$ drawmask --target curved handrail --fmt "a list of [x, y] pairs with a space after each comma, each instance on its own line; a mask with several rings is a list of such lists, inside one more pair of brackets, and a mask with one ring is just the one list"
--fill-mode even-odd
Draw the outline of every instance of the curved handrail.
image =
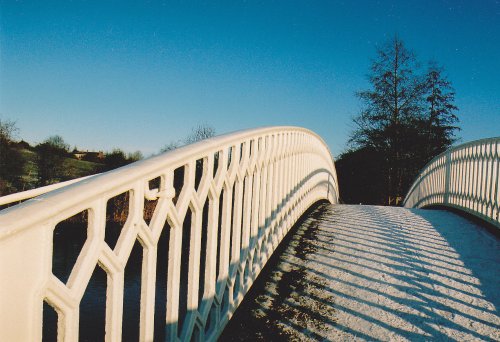
[[[58, 339], [78, 340], [79, 306], [95, 267], [101, 267], [108, 275], [105, 324], [107, 340], [120, 340], [122, 330], [124, 271], [133, 246], [138, 240], [143, 250], [140, 314], [140, 340], [151, 340], [154, 334], [155, 278], [157, 244], [163, 230], [169, 229], [166, 319], [168, 340], [188, 340], [195, 336], [214, 341], [220, 333], [267, 260], [287, 232], [305, 210], [319, 199], [338, 203], [337, 177], [331, 153], [321, 138], [309, 130], [292, 127], [269, 127], [242, 131], [212, 138], [190, 145], [92, 177], [50, 192], [0, 212], [0, 340], [40, 340], [42, 332], [42, 307], [45, 302], [54, 308], [58, 315]], [[55, 276], [52, 269], [53, 234], [57, 224], [82, 212], [88, 216], [87, 238], [66, 284]], [[108, 228], [106, 220], [109, 201], [122, 193], [128, 198], [128, 214], [115, 247], [108, 246], [105, 238]], [[143, 215], [148, 201], [156, 202], [147, 221]], [[200, 276], [201, 264], [204, 268], [204, 276]], [[190, 240], [183, 239], [183, 234], [188, 234]], [[188, 279], [186, 284], [181, 284], [181, 279]], [[188, 260], [188, 268], [181, 267]], [[199, 286], [203, 289], [198, 299]]]
[[410, 189], [403, 203], [405, 207], [422, 207], [440, 205], [451, 207], [470, 213], [500, 228], [500, 137], [495, 137], [470, 142], [453, 147], [432, 159], [422, 170]]

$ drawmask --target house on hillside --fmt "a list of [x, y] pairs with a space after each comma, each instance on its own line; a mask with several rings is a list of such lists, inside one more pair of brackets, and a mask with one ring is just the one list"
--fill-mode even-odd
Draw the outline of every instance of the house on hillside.
[[75, 149], [76, 150], [73, 150], [72, 154], [76, 159], [81, 160], [100, 163], [104, 160], [105, 156], [105, 154], [101, 151], [93, 152], [95, 151], [79, 151]]

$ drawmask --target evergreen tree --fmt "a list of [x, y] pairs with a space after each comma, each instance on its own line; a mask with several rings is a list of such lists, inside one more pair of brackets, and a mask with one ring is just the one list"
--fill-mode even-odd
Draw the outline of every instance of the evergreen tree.
[[385, 158], [383, 174], [386, 179], [386, 198], [402, 197], [404, 191], [403, 187], [407, 176], [404, 166], [411, 156], [410, 150], [414, 149], [413, 145], [416, 140], [416, 130], [412, 129], [422, 112], [422, 96], [425, 89], [420, 76], [416, 73], [418, 66], [413, 52], [407, 49], [401, 40], [396, 37], [377, 52], [378, 58], [373, 62], [369, 78], [371, 89], [363, 91], [357, 94], [364, 104], [364, 108], [359, 116], [354, 119], [357, 128], [352, 135], [350, 141], [356, 149], [367, 147], [372, 148]]
[[443, 74], [443, 68], [438, 66], [434, 61], [429, 66], [426, 76], [426, 110], [424, 122], [425, 126], [424, 130], [426, 137], [427, 154], [426, 157], [427, 161], [433, 157], [446, 150], [452, 143], [456, 141], [455, 132], [460, 129], [454, 125], [458, 123], [458, 118], [454, 113], [459, 109], [454, 104], [455, 93], [451, 84]]
[[385, 204], [395, 204], [402, 199], [420, 169], [433, 157], [448, 148], [455, 140], [457, 117], [454, 113], [458, 108], [453, 104], [454, 93], [450, 82], [443, 76], [442, 69], [431, 63], [427, 72], [423, 76], [419, 71], [419, 65], [413, 52], [405, 47], [401, 40], [396, 37], [377, 51], [377, 58], [373, 62], [368, 77], [371, 87], [367, 90], [356, 93], [364, 105], [362, 111], [354, 120], [356, 127], [350, 138], [351, 151], [341, 156], [348, 159], [351, 154], [361, 150], [373, 152], [380, 161], [366, 166], [368, 169], [373, 168], [371, 174], [378, 175], [384, 179], [371, 179], [366, 181], [383, 183], [383, 196]]

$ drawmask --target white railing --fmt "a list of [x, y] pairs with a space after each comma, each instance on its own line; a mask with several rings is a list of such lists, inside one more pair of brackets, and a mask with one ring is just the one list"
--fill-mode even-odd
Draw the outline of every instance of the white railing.
[[500, 228], [500, 137], [474, 141], [454, 147], [437, 156], [425, 166], [407, 194], [404, 203], [404, 207], [421, 207], [442, 205], [459, 209], [479, 217]]
[[[45, 306], [50, 305], [57, 314], [57, 336], [59, 341], [73, 341], [79, 338], [81, 304], [94, 270], [103, 269], [107, 277], [104, 321], [106, 341], [121, 341], [124, 302], [124, 274], [133, 247], [139, 243], [142, 250], [142, 264], [140, 280], [140, 312], [138, 322], [127, 322], [123, 324], [139, 326], [139, 340], [144, 341], [152, 340], [155, 333], [155, 285], [158, 281], [166, 283], [165, 323], [161, 325], [167, 340], [215, 340], [226, 324], [266, 262], [287, 232], [308, 207], [319, 200], [338, 201], [337, 179], [333, 161], [328, 148], [318, 136], [305, 129], [289, 127], [272, 127], [239, 132], [213, 138], [108, 172], [53, 191], [0, 212], [0, 341], [34, 341], [42, 339]], [[87, 223], [86, 240], [66, 281], [56, 276], [53, 269], [54, 232], [60, 223], [80, 213]], [[107, 244], [110, 201], [117, 196], [128, 199], [127, 214], [115, 246]], [[168, 230], [168, 257], [166, 279], [156, 279], [157, 255], [160, 236]], [[145, 208], [149, 208], [149, 217], [145, 219]]]

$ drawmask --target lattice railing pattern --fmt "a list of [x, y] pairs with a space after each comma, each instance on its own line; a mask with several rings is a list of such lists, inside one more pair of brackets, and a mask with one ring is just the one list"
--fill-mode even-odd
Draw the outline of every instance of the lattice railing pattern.
[[452, 148], [439, 155], [426, 165], [410, 189], [404, 201], [404, 207], [422, 207], [436, 205], [443, 205], [456, 208], [470, 213], [500, 227], [500, 138], [491, 138], [471, 142]]
[[[124, 273], [132, 250], [138, 242], [142, 251], [142, 265], [140, 283], [140, 318], [138, 322], [123, 322], [139, 325], [139, 340], [144, 341], [152, 340], [155, 335], [155, 291], [158, 244], [161, 234], [168, 230], [168, 270], [166, 278], [166, 318], [164, 326], [166, 340], [215, 340], [226, 324], [266, 262], [287, 232], [308, 207], [318, 200], [338, 201], [337, 178], [332, 158], [328, 149], [320, 138], [308, 130], [288, 127], [270, 127], [225, 135], [200, 142], [64, 187], [0, 212], [0, 341], [42, 340], [43, 305], [49, 305], [57, 312], [57, 336], [59, 341], [78, 341], [81, 324], [79, 315], [81, 302], [95, 269], [103, 269], [106, 275], [105, 338], [109, 341], [121, 341], [124, 300]], [[52, 269], [54, 231], [59, 223], [83, 213], [87, 220], [86, 240], [66, 281], [56, 276]], [[110, 228], [107, 223], [110, 199], [123, 195], [128, 201], [126, 220], [114, 244], [107, 242]], [[145, 209], [151, 210], [146, 220]]]

